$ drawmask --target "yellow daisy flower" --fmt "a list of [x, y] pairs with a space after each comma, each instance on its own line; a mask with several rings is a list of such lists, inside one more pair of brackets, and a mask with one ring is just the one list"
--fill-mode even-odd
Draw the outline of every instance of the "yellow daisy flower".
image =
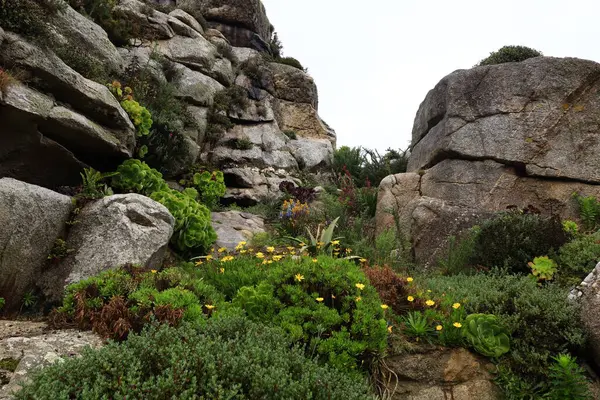
[[380, 307], [384, 310], [388, 309], [389, 307], [388, 305], [384, 304], [383, 303]]
[[461, 328], [462, 326], [462, 324], [458, 322], [456, 322], [452, 325], [457, 328]]
[[319, 297], [315, 299], [317, 302], [322, 302], [325, 300], [321, 297]]
[[413, 302], [414, 301], [414, 297], [412, 296], [408, 296], [407, 299], [409, 302]]
[[441, 325], [437, 325], [436, 328], [437, 331], [441, 331], [443, 328], [443, 326]]
[[413, 281], [413, 278], [411, 277], [407, 277], [406, 281], [410, 283], [411, 282]]
[[431, 300], [428, 300], [424, 303], [428, 306], [432, 306], [435, 305], [435, 301]]
[[227, 251], [227, 248], [223, 247], [219, 248], [218, 251], [219, 253], [223, 253], [223, 252]]
[[354, 287], [356, 287], [360, 290], [363, 290], [365, 286], [364, 284], [358, 283], [354, 285], [356, 286]]
[[270, 253], [273, 253], [275, 250], [275, 248], [271, 246], [270, 246], [266, 248], [266, 251]]
[[457, 309], [461, 307], [461, 304], [459, 303], [454, 303], [452, 306], [452, 308]]
[[215, 308], [215, 306], [213, 305], [206, 304], [205, 307], [209, 310], [211, 310]]
[[296, 274], [295, 276], [295, 280], [299, 282], [300, 282], [305, 279], [303, 275], [299, 274]]
[[264, 258], [265, 257], [263, 253], [261, 252], [257, 252], [255, 256], [260, 259]]

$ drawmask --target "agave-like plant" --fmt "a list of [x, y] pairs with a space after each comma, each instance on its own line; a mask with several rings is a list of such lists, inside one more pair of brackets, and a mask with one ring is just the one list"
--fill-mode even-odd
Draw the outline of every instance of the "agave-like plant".
[[333, 238], [333, 234], [339, 220], [339, 216], [331, 222], [326, 228], [322, 230], [320, 225], [318, 226], [315, 236], [307, 227], [307, 232], [310, 239], [310, 244], [304, 244], [304, 240], [299, 238], [289, 237], [287, 238], [291, 240], [304, 245], [301, 249], [301, 252], [307, 252], [314, 256], [321, 253], [331, 253], [333, 249], [333, 243], [342, 239], [342, 237]]
[[462, 334], [475, 350], [481, 354], [490, 357], [499, 357], [510, 350], [510, 340], [506, 331], [501, 325], [497, 317], [491, 314], [471, 314], [468, 315], [462, 328]]

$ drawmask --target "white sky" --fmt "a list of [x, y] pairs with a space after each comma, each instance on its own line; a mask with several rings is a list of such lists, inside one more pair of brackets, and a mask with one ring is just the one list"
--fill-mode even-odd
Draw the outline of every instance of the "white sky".
[[596, 0], [505, 0], [501, 1], [479, 0], [262, 0], [284, 46], [284, 55], [297, 58], [315, 79], [319, 90], [319, 111], [322, 118], [336, 130], [339, 145], [371, 147], [383, 151], [387, 148], [406, 148], [409, 143], [415, 114], [426, 94], [441, 78], [457, 69], [469, 68], [503, 45], [525, 45], [541, 51], [547, 56], [572, 57], [600, 60], [600, 2]]

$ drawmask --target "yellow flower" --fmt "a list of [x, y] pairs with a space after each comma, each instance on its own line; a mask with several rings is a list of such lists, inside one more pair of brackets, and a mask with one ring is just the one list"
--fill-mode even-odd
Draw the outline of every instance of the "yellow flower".
[[269, 247], [267, 247], [266, 250], [267, 252], [272, 253], [275, 251], [275, 248], [271, 246]]
[[152, 274], [156, 274], [157, 272], [158, 271], [154, 269], [152, 270], [151, 271]]
[[267, 264], [271, 264], [274, 262], [272, 260], [268, 260], [267, 263]]
[[385, 304], [382, 304], [380, 307], [385, 310], [389, 308], [389, 306]]
[[389, 327], [388, 325], [387, 331], [390, 333], [392, 333], [393, 326], [392, 328], [391, 324]]
[[206, 258], [207, 261], [212, 260], [214, 257], [211, 255], [207, 255]]
[[456, 322], [452, 325], [457, 328], [461, 328], [462, 326], [462, 324], [458, 322]]
[[296, 248], [289, 246], [288, 246], [287, 249], [288, 251], [292, 251]]
[[331, 242], [331, 245], [339, 245], [340, 243], [340, 241], [339, 240], [335, 240]]
[[242, 241], [238, 243], [238, 246], [242, 247], [246, 245], [247, 243], [246, 241]]
[[240, 254], [245, 254], [247, 251], [248, 250], [240, 250]]
[[295, 255], [297, 253], [294, 251], [290, 251], [291, 256], [292, 255]]
[[218, 251], [219, 253], [223, 253], [223, 252], [227, 251], [227, 248], [223, 247], [219, 248]]
[[256, 257], [260, 259], [264, 258], [265, 257], [263, 253], [262, 252], [258, 252], [257, 254], [256, 252]]
[[267, 260], [263, 260], [262, 265], [266, 265], [267, 264]]
[[314, 263], [317, 263], [319, 261], [316, 259], [312, 259], [313, 264]]
[[296, 274], [295, 276], [295, 280], [299, 282], [300, 282], [305, 279], [303, 275], [299, 274]]
[[363, 258], [362, 257], [359, 261], [361, 262], [359, 263], [366, 263], [367, 261], [367, 259]]
[[413, 302], [414, 301], [414, 297], [412, 296], [408, 296], [407, 299], [409, 302]]
[[427, 293], [431, 293], [431, 289], [430, 291], [428, 288]]
[[428, 306], [432, 306], [435, 305], [435, 301], [431, 300], [428, 300], [424, 303]]
[[204, 263], [200, 260], [199, 260], [194, 264], [197, 266], [199, 266], [203, 264]]
[[298, 245], [302, 247], [305, 246], [305, 243], [302, 242]]
[[225, 271], [225, 269], [224, 268], [220, 268], [220, 273], [224, 273]]
[[213, 305], [206, 304], [205, 307], [209, 310], [211, 310], [215, 308], [215, 306]]
[[456, 309], [460, 308], [461, 304], [459, 303], [454, 303], [452, 306], [452, 308]]
[[315, 299], [317, 302], [322, 302], [325, 300], [321, 297], [319, 297]]
[[441, 325], [437, 325], [436, 328], [437, 331], [441, 331], [443, 328], [443, 326]]
[[355, 298], [356, 302], [358, 302], [362, 300], [363, 299], [359, 296]]
[[356, 287], [360, 290], [363, 290], [365, 286], [364, 284], [358, 283], [354, 285], [356, 286], [354, 287]]
[[210, 250], [210, 251], [212, 254], [215, 250], [213, 246]]
[[347, 255], [348, 254], [352, 253], [352, 249], [348, 248], [346, 250]]
[[273, 255], [273, 260], [275, 261], [279, 261], [284, 257], [280, 255], [275, 255], [274, 257]]
[[408, 282], [412, 282], [413, 280], [413, 278], [411, 277], [407, 277], [406, 281]]

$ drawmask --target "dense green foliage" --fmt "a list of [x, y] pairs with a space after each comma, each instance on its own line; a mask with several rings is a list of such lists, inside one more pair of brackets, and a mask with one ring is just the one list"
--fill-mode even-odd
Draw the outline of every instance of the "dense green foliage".
[[204, 172], [194, 174], [192, 178], [194, 187], [197, 189], [200, 194], [201, 200], [207, 207], [212, 208], [216, 207], [220, 199], [226, 193], [226, 187], [224, 181], [224, 174], [220, 171], [215, 171], [211, 172], [207, 171], [202, 171]]
[[573, 196], [578, 204], [580, 217], [582, 221], [583, 225], [585, 231], [590, 232], [596, 231], [600, 226], [600, 201], [593, 196], [589, 196], [585, 197], [579, 195], [575, 193]]
[[129, 40], [134, 37], [134, 27], [130, 22], [125, 19], [118, 18], [113, 11], [114, 7], [118, 4], [118, 0], [68, 0], [69, 5], [82, 14], [87, 16], [106, 31], [110, 40], [116, 45], [120, 46], [128, 44]]
[[497, 358], [506, 353], [510, 350], [510, 341], [509, 337], [495, 315], [487, 314], [471, 314], [466, 317], [463, 328], [463, 334], [471, 346], [479, 353], [489, 357], [493, 357]]
[[547, 380], [547, 372], [553, 355], [566, 351], [577, 353], [585, 344], [583, 329], [579, 324], [577, 305], [567, 300], [569, 288], [563, 288], [555, 284], [549, 284], [539, 287], [535, 281], [526, 276], [510, 275], [494, 272], [487, 274], [479, 274], [470, 276], [458, 275], [447, 277], [421, 277], [424, 286], [440, 297], [444, 294], [446, 298], [463, 303], [466, 311], [470, 313], [483, 313], [495, 315], [506, 329], [511, 339], [511, 352], [503, 358], [503, 362], [508, 363], [514, 372], [538, 382]]
[[120, 103], [121, 107], [125, 110], [136, 129], [138, 136], [147, 136], [150, 132], [153, 123], [151, 112], [133, 99], [133, 90], [127, 86], [123, 89], [121, 83], [117, 81], [115, 81], [107, 85], [110, 90]]
[[290, 340], [278, 330], [250, 322], [238, 316], [223, 318], [212, 318], [205, 326], [186, 325], [176, 329], [165, 326], [151, 327], [139, 335], [132, 335], [122, 344], [112, 343], [99, 350], [85, 350], [82, 358], [72, 358], [45, 368], [16, 397], [21, 400], [30, 399], [42, 400], [119, 398], [152, 399], [176, 398], [181, 399], [203, 398], [256, 399], [335, 399], [362, 400], [371, 398], [368, 387], [360, 377], [341, 373], [327, 366], [323, 366], [305, 357], [302, 347], [291, 345]]
[[591, 272], [600, 260], [600, 231], [589, 235], [584, 235], [577, 237], [572, 241], [565, 244], [559, 249], [557, 261], [559, 265], [558, 277], [567, 283], [571, 282], [577, 284]]
[[591, 400], [592, 396], [589, 391], [583, 369], [578, 365], [573, 357], [567, 354], [562, 354], [552, 358], [555, 362], [550, 368], [550, 390], [547, 398], [553, 400], [561, 400], [565, 399], [574, 400]]
[[[180, 251], [195, 254], [205, 253], [216, 239], [216, 234], [210, 223], [210, 210], [204, 205], [197, 201], [198, 193], [195, 189], [187, 189], [183, 193], [169, 188], [159, 172], [140, 160], [130, 159], [122, 163], [117, 170], [118, 174], [112, 179], [112, 186], [122, 191], [139, 193], [148, 196], [164, 205], [175, 218], [175, 231], [171, 239], [172, 244]], [[215, 193], [208, 193], [209, 198]]]
[[397, 151], [389, 148], [384, 155], [380, 155], [377, 150], [372, 150], [359, 147], [352, 148], [345, 146], [341, 146], [334, 154], [333, 168], [339, 175], [348, 172], [352, 177], [357, 185], [364, 186], [368, 181], [370, 185], [377, 187], [383, 178], [389, 175], [406, 172], [408, 159], [408, 155], [406, 151]]
[[283, 57], [279, 58], [275, 58], [274, 61], [278, 63], [283, 64], [305, 71], [305, 69], [301, 63], [296, 59], [292, 57]]
[[481, 66], [523, 61], [530, 58], [538, 57], [544, 55], [540, 52], [531, 48], [523, 46], [505, 46], [494, 52], [490, 53], [490, 56], [480, 61], [478, 65]]
[[474, 245], [473, 264], [490, 268], [494, 267], [507, 268], [512, 272], [529, 273], [528, 263], [536, 257], [548, 255], [551, 250], [557, 250], [569, 240], [560, 220], [554, 216], [547, 217], [537, 214], [526, 213], [519, 211], [511, 211], [509, 212], [501, 213], [491, 219], [484, 221], [480, 226]]

